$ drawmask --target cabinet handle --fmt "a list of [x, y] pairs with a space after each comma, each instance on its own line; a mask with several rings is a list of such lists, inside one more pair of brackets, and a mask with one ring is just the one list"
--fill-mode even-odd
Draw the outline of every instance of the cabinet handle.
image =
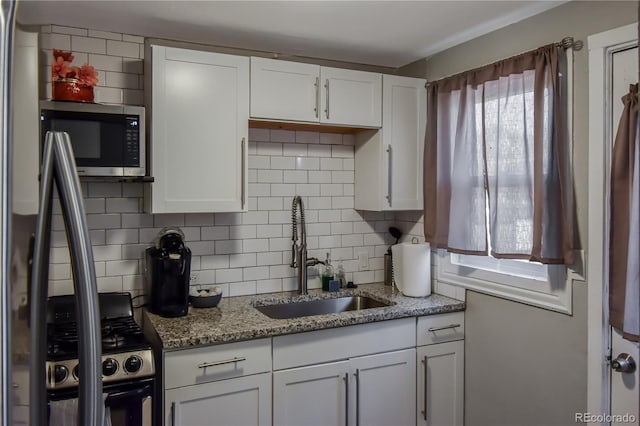
[[177, 426], [180, 416], [179, 407], [179, 403], [177, 402], [172, 402], [171, 408], [172, 414], [172, 424], [173, 426]]
[[392, 191], [392, 146], [388, 144], [386, 151], [388, 154], [388, 186], [386, 199], [390, 207], [392, 206], [392, 197], [391, 199]]
[[233, 357], [235, 358], [225, 360], [208, 362], [202, 363], [197, 366], [199, 368], [205, 368], [215, 366], [223, 365], [232, 363], [236, 363], [246, 361], [246, 357]]
[[350, 374], [346, 373], [343, 379], [345, 382], [345, 426], [348, 426], [349, 422], [349, 375]]
[[356, 369], [355, 377], [356, 379], [356, 426], [360, 426], [359, 413], [359, 406], [360, 382], [359, 377], [360, 373], [359, 369]]
[[326, 119], [329, 119], [330, 115], [329, 110], [329, 79], [326, 79], [325, 81], [326, 97], [326, 108], [325, 106]]
[[450, 324], [450, 325], [438, 327], [432, 327], [428, 328], [428, 331], [431, 332], [439, 331], [443, 330], [456, 328], [460, 327], [460, 324]]
[[427, 356], [426, 355], [422, 361], [422, 362], [424, 366], [424, 409], [422, 412], [425, 423], [428, 419], [427, 418], [428, 392], [427, 380], [428, 380], [427, 360]]
[[241, 209], [243, 209], [244, 211], [245, 205], [245, 174], [246, 176], [245, 169], [245, 139], [243, 136], [241, 143], [241, 179]]
[[319, 96], [320, 84], [319, 77], [316, 77], [314, 87], [315, 85], [315, 105], [314, 109], [315, 117], [318, 118], [319, 116], [319, 104], [320, 94]]

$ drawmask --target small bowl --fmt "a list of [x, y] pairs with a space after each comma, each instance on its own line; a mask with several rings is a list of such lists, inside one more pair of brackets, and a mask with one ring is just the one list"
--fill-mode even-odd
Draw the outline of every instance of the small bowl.
[[207, 308], [216, 307], [219, 303], [222, 297], [222, 292], [209, 296], [189, 296], [189, 300], [191, 304], [194, 308]]

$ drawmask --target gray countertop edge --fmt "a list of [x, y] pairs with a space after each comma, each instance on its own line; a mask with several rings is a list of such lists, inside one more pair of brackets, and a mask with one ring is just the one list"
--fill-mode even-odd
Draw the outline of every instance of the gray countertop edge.
[[[176, 318], [164, 318], [145, 310], [144, 315], [144, 327], [147, 333], [153, 334], [152, 339], [166, 351], [183, 349], [192, 347], [221, 344], [353, 325], [411, 317], [459, 311], [466, 309], [465, 302], [436, 294], [421, 298], [405, 297], [394, 288], [378, 283], [361, 285], [356, 289], [344, 289], [337, 293], [328, 293], [317, 290], [310, 290], [308, 296], [299, 296], [294, 292], [267, 293], [249, 296], [224, 297], [217, 308], [198, 309], [190, 307], [187, 316]], [[393, 304], [385, 307], [332, 314], [311, 316], [288, 319], [271, 319], [254, 308], [256, 304], [272, 304], [303, 300], [312, 300], [353, 295], [364, 295]]]

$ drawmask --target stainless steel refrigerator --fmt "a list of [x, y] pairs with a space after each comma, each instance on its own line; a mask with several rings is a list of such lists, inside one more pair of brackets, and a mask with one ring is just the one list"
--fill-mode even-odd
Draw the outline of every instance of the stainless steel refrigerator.
[[[79, 334], [80, 382], [78, 397], [78, 425], [102, 425], [104, 412], [101, 373], [100, 316], [92, 250], [87, 226], [82, 194], [68, 135], [62, 132], [49, 132], [44, 139], [39, 170], [39, 195], [37, 215], [18, 214], [13, 207], [12, 199], [20, 183], [13, 180], [14, 158], [11, 153], [15, 147], [13, 121], [15, 102], [22, 95], [12, 81], [17, 1], [0, 0], [0, 133], [0, 415], [0, 425], [14, 425], [14, 411], [17, 405], [28, 406], [29, 423], [33, 425], [48, 425], [45, 359], [46, 355], [46, 309], [53, 195], [57, 189], [66, 229], [76, 298]], [[30, 376], [27, 381], [17, 381], [15, 375], [17, 370]], [[28, 295], [24, 303], [16, 303], [17, 293]], [[40, 144], [40, 137], [26, 143]], [[22, 304], [28, 306], [20, 312]]]

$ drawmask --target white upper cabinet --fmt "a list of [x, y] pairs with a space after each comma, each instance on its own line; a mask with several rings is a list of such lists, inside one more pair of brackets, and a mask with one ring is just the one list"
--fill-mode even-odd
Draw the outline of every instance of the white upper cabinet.
[[381, 126], [382, 84], [382, 75], [378, 73], [323, 67], [316, 65], [262, 58], [251, 57], [251, 117], [257, 119], [277, 120], [377, 128]]
[[256, 57], [251, 57], [251, 118], [280, 119], [311, 122], [319, 120], [319, 80], [320, 66], [311, 64], [275, 60]]
[[368, 127], [381, 127], [382, 98], [382, 74], [369, 72], [325, 67], [321, 67], [321, 115], [320, 119], [321, 123]]
[[150, 87], [151, 99], [150, 118], [151, 173], [155, 180], [151, 185], [146, 202], [151, 213], [199, 212], [230, 212], [247, 211], [247, 158], [249, 99], [249, 57], [238, 56], [154, 45], [150, 47], [151, 74]]
[[423, 154], [426, 125], [426, 93], [425, 86], [426, 80], [399, 76], [383, 75], [383, 93], [382, 130], [362, 132], [356, 136], [355, 163], [355, 209], [382, 211], [389, 210], [419, 210], [423, 208]]

